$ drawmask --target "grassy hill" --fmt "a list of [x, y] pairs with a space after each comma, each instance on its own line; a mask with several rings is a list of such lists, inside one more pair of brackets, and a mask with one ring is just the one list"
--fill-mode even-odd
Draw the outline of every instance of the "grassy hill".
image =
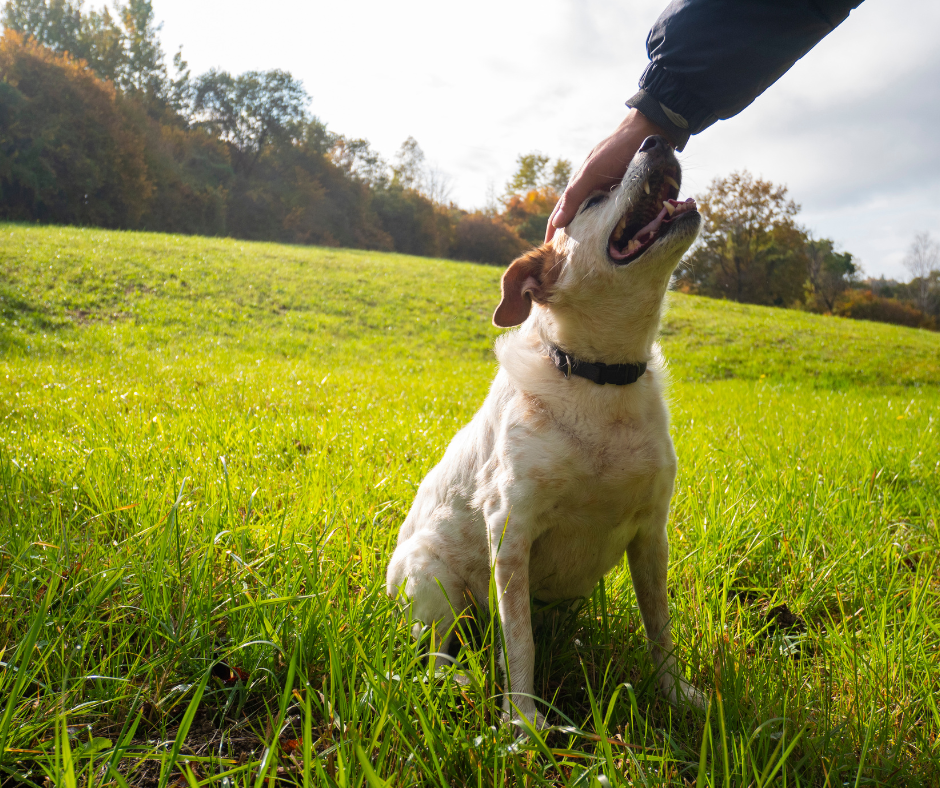
[[0, 729], [0, 767], [11, 781], [60, 782], [68, 761], [87, 784], [256, 783], [269, 777], [301, 784], [308, 764], [314, 784], [464, 785], [549, 785], [627, 783], [777, 784], [917, 784], [940, 778], [938, 547], [940, 543], [940, 334], [673, 295], [662, 344], [672, 370], [673, 432], [680, 464], [673, 515], [671, 588], [678, 656], [693, 683], [716, 698], [709, 716], [670, 709], [657, 695], [626, 567], [614, 573], [577, 618], [538, 635], [537, 693], [557, 707], [550, 720], [571, 728], [517, 744], [497, 720], [495, 650], [487, 639], [462, 655], [473, 682], [466, 686], [428, 674], [382, 589], [387, 556], [419, 481], [482, 401], [494, 373], [492, 315], [500, 270], [396, 255], [148, 234], [0, 225]]
[[[0, 225], [0, 251], [4, 272], [0, 281], [0, 349], [4, 354], [28, 349], [31, 356], [88, 348], [87, 332], [73, 329], [114, 325], [125, 349], [129, 340], [149, 348], [169, 341], [239, 352], [295, 357], [314, 352], [335, 360], [373, 351], [383, 359], [401, 354], [420, 360], [448, 349], [468, 359], [478, 351], [488, 360], [497, 330], [489, 325], [501, 270], [492, 267], [354, 250], [322, 249], [154, 234]], [[937, 336], [928, 332], [674, 294], [663, 332], [664, 345], [679, 379], [756, 379], [765, 376], [833, 389], [861, 384], [889, 388], [940, 383], [940, 356]]]

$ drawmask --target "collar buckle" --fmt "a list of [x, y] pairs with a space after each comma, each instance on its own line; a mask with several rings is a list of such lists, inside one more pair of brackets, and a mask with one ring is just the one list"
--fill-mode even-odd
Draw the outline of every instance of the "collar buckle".
[[551, 344], [548, 349], [548, 354], [556, 368], [562, 373], [566, 380], [575, 375], [589, 380], [598, 385], [608, 384], [618, 386], [628, 385], [634, 383], [645, 373], [647, 366], [645, 362], [633, 364], [613, 364], [609, 365], [602, 362], [588, 362], [574, 358], [566, 352]]

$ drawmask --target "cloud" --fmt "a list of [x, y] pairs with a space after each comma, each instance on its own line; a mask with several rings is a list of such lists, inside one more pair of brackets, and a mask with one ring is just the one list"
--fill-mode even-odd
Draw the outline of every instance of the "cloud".
[[898, 83], [882, 86], [871, 94], [841, 96], [828, 100], [798, 100], [790, 94], [748, 110], [748, 123], [707, 140], [713, 162], [746, 164], [749, 158], [770, 170], [778, 178], [805, 193], [802, 199], [809, 206], [820, 209], [841, 205], [862, 205], [877, 195], [902, 194], [927, 182], [940, 180], [940, 147], [930, 143], [940, 127], [940, 52], [921, 68], [905, 75]]

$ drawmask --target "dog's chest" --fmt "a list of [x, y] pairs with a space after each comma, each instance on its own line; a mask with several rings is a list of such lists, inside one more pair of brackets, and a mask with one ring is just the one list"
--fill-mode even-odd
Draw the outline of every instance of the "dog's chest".
[[530, 575], [533, 593], [546, 601], [587, 595], [602, 575], [619, 562], [631, 540], [646, 527], [661, 527], [667, 512], [675, 474], [675, 454], [667, 430], [633, 418], [558, 423], [551, 440], [556, 444], [529, 468], [535, 492], [544, 505], [537, 518], [539, 532], [532, 549]]
[[561, 401], [542, 411], [539, 418], [531, 421], [532, 433], [526, 441], [531, 440], [532, 452], [521, 450], [515, 457], [516, 472], [542, 474], [549, 478], [554, 489], [565, 487], [571, 496], [585, 504], [596, 498], [631, 499], [630, 490], [666, 466], [675, 466], [675, 456], [668, 430], [668, 416], [661, 400], [656, 399], [635, 410], [624, 408], [608, 413], [595, 408], [581, 408], [577, 402]]

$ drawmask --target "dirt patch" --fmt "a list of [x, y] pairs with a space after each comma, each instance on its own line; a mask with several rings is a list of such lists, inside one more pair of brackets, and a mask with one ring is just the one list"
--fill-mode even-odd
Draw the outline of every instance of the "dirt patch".
[[804, 620], [790, 610], [786, 604], [781, 604], [769, 609], [765, 616], [768, 626], [768, 633], [773, 634], [779, 631], [784, 633], [795, 634], [805, 633], [807, 628]]
[[106, 322], [111, 323], [131, 320], [135, 317], [133, 313], [116, 311], [117, 312], [103, 312], [81, 309], [73, 309], [66, 312], [74, 324], [79, 325], [88, 325], [97, 322]]

